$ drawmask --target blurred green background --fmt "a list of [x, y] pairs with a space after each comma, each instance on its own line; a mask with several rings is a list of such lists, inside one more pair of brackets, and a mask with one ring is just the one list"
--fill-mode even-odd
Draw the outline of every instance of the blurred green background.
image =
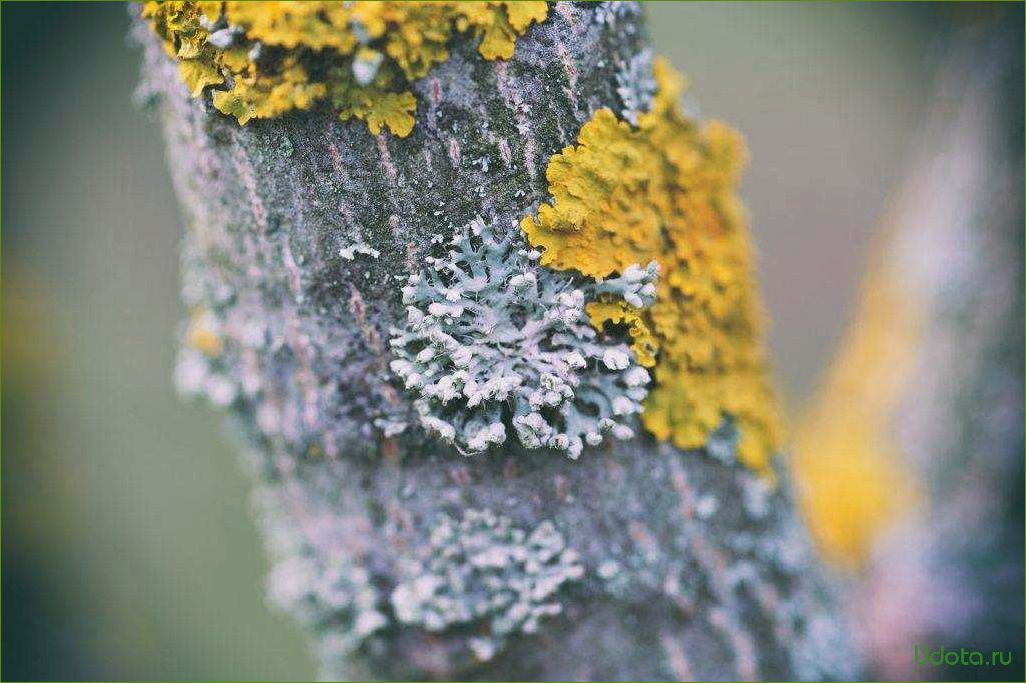
[[[178, 401], [171, 385], [175, 330], [182, 312], [177, 297], [177, 250], [180, 228], [157, 123], [131, 103], [140, 60], [126, 37], [129, 21], [120, 3], [2, 4], [3, 281], [2, 528], [2, 674], [4, 679], [309, 679], [316, 672], [293, 625], [263, 609], [265, 559], [247, 511], [247, 481], [221, 436], [218, 416]], [[658, 4], [648, 5], [655, 44], [692, 79], [691, 100], [703, 117], [723, 118], [745, 132], [753, 159], [743, 189], [759, 247], [766, 302], [773, 320], [772, 349], [783, 393], [792, 409], [801, 405], [844, 328], [871, 234], [903, 169], [929, 84], [931, 41], [955, 9], [931, 4]]]

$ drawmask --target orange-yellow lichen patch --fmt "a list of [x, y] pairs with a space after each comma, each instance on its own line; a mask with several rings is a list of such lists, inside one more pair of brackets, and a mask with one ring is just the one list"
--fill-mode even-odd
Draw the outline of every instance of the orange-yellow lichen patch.
[[603, 303], [588, 308], [595, 325], [600, 327], [606, 322], [628, 322], [639, 362], [654, 366], [654, 385], [645, 404], [643, 423], [651, 433], [682, 448], [700, 448], [725, 418], [732, 419], [740, 431], [739, 457], [752, 468], [765, 469], [781, 437], [762, 344], [759, 302], [754, 281], [752, 255], [743, 211], [736, 196], [736, 183], [746, 155], [739, 136], [724, 124], [712, 123], [700, 128], [680, 112], [678, 101], [683, 82], [665, 61], [657, 61], [654, 72], [660, 88], [650, 111], [639, 116], [637, 128], [617, 118], [609, 109], [600, 110], [580, 131], [577, 143], [551, 158], [546, 172], [552, 200], [520, 223], [531, 244], [543, 250], [541, 264], [602, 279], [631, 265], [659, 261], [660, 275], [656, 303], [644, 312]]
[[364, 120], [375, 135], [385, 126], [399, 136], [407, 136], [413, 128], [416, 100], [406, 86], [449, 57], [447, 43], [455, 33], [472, 33], [479, 41], [479, 53], [488, 60], [512, 57], [516, 40], [532, 23], [544, 21], [548, 11], [546, 2], [367, 2], [145, 2], [142, 15], [162, 39], [169, 54], [179, 60], [179, 73], [193, 96], [200, 96], [205, 88], [214, 86], [213, 103], [220, 111], [236, 117], [242, 125], [252, 119], [273, 118], [293, 110], [307, 110], [322, 101], [330, 101], [343, 120], [354, 117]]
[[874, 541], [905, 513], [915, 508], [918, 497], [914, 475], [909, 469], [894, 436], [891, 421], [907, 388], [921, 334], [923, 306], [915, 302], [885, 261], [879, 261], [868, 275], [855, 320], [810, 410], [796, 432], [793, 466], [799, 497], [810, 531], [825, 557], [838, 565], [854, 570], [867, 559]]
[[596, 328], [601, 330], [607, 322], [616, 325], [626, 325], [631, 341], [631, 347], [640, 365], [647, 368], [651, 368], [655, 365], [659, 344], [658, 339], [653, 335], [646, 322], [641, 309], [632, 306], [621, 300], [610, 300], [604, 299], [597, 301], [591, 302], [586, 305], [586, 311], [592, 323]]
[[223, 342], [219, 333], [217, 322], [212, 313], [208, 310], [200, 308], [194, 311], [189, 322], [184, 339], [187, 345], [199, 351], [208, 357], [213, 358], [217, 357], [223, 352]]

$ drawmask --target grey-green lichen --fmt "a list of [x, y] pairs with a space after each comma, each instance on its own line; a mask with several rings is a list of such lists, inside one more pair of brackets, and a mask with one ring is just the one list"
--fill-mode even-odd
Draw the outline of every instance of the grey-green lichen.
[[621, 274], [599, 281], [537, 267], [539, 252], [529, 249], [515, 226], [505, 232], [479, 218], [457, 232], [442, 255], [425, 259], [427, 267], [409, 278], [402, 295], [407, 308], [407, 325], [396, 331], [390, 343], [396, 358], [390, 366], [415, 396], [414, 404], [424, 427], [465, 452], [476, 453], [506, 441], [510, 428], [526, 448], [550, 447], [577, 459], [585, 445], [598, 445], [607, 433], [620, 440], [634, 436], [629, 420], [641, 410], [649, 378], [620, 333], [595, 330], [584, 307], [590, 302], [616, 298], [640, 309], [652, 304], [658, 267], [654, 262], [643, 268], [633, 263]]
[[[257, 487], [250, 502], [265, 540], [273, 564], [265, 585], [268, 605], [292, 618], [310, 634], [313, 646], [324, 666], [333, 666], [346, 660], [372, 640], [384, 635], [393, 622], [390, 616], [387, 587], [379, 586], [380, 578], [371, 572], [364, 556], [353, 553], [345, 544], [330, 544], [305, 533], [301, 524], [287, 514], [289, 502], [277, 485], [265, 484]], [[243, 463], [252, 468], [261, 469], [262, 450], [266, 445], [255, 433], [244, 429], [236, 432], [244, 446]], [[338, 534], [340, 529], [327, 524], [319, 528], [321, 533]]]
[[576, 552], [567, 548], [563, 536], [550, 521], [543, 521], [529, 533], [513, 525], [509, 518], [484, 510], [466, 510], [459, 522], [444, 514], [431, 534], [426, 556], [406, 563], [402, 570], [403, 580], [391, 594], [391, 604], [396, 618], [401, 624], [420, 626], [430, 632], [439, 632], [456, 625], [477, 625], [480, 629], [467, 642], [475, 658], [485, 661], [491, 658], [507, 637], [515, 633], [535, 633], [543, 617], [561, 614], [563, 608], [555, 596], [563, 586], [583, 577], [584, 569]]
[[586, 571], [576, 551], [568, 548], [563, 536], [551, 521], [543, 521], [529, 531], [516, 526], [508, 517], [472, 507], [456, 517], [441, 513], [425, 543], [396, 558], [394, 570], [375, 574], [343, 546], [325, 553], [301, 539], [296, 529], [279, 520], [271, 489], [258, 489], [254, 502], [275, 563], [266, 583], [269, 604], [292, 617], [314, 636], [314, 644], [324, 662], [341, 662], [404, 628], [417, 628], [431, 634], [456, 633], [463, 644], [464, 656], [479, 661], [489, 661], [515, 633], [535, 634], [543, 617], [559, 615], [563, 610], [558, 594], [567, 584], [581, 580]]
[[594, 18], [597, 23], [606, 25], [610, 27], [615, 28], [624, 21], [637, 16], [640, 12], [639, 4], [635, 2], [628, 2], [620, 0], [611, 0], [609, 1], [595, 3], [594, 12]]
[[650, 109], [657, 90], [657, 85], [653, 71], [653, 52], [651, 48], [646, 48], [638, 52], [625, 61], [620, 69], [616, 72], [617, 93], [623, 104], [622, 115], [627, 121], [636, 126], [639, 120], [639, 116]]
[[344, 552], [340, 551], [328, 561], [318, 560], [311, 554], [293, 555], [277, 562], [268, 578], [268, 600], [276, 608], [290, 615], [306, 628], [330, 632], [332, 648], [344, 654], [354, 651], [371, 635], [383, 629], [389, 624], [378, 588], [372, 584], [370, 574], [365, 568], [354, 565]]

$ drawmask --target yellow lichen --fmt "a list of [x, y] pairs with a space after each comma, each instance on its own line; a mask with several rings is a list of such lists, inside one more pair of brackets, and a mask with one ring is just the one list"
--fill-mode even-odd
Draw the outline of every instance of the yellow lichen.
[[924, 305], [902, 284], [898, 266], [879, 257], [866, 279], [861, 300], [853, 323], [809, 411], [796, 433], [793, 466], [801, 505], [814, 539], [828, 561], [853, 570], [862, 564], [882, 533], [915, 506], [919, 497], [914, 473], [910, 470], [895, 437], [891, 422], [906, 391], [915, 365], [914, 353], [920, 342]]
[[631, 339], [631, 346], [636, 356], [638, 363], [644, 367], [650, 368], [655, 365], [659, 342], [652, 333], [645, 321], [642, 310], [632, 306], [621, 300], [601, 300], [588, 303], [586, 307], [586, 311], [592, 323], [596, 328], [601, 330], [607, 322], [616, 325], [626, 325], [628, 333]]
[[223, 113], [235, 116], [242, 125], [253, 119], [273, 118], [295, 109], [308, 110], [327, 94], [327, 87], [322, 83], [312, 83], [307, 72], [293, 55], [284, 57], [277, 73], [272, 77], [265, 76], [249, 65], [236, 75], [234, 87], [227, 91], [213, 91], [213, 105]]
[[391, 92], [384, 90], [337, 85], [332, 91], [332, 100], [339, 112], [340, 118], [344, 121], [354, 116], [365, 121], [372, 134], [378, 134], [386, 124], [393, 133], [401, 137], [406, 137], [412, 130], [414, 123], [413, 113], [416, 107], [416, 98], [409, 92]]
[[184, 339], [187, 345], [199, 351], [208, 357], [215, 358], [223, 352], [223, 343], [218, 328], [216, 320], [210, 311], [203, 308], [194, 310], [189, 322]]
[[602, 109], [580, 130], [578, 141], [550, 159], [546, 174], [553, 199], [520, 223], [531, 244], [542, 250], [541, 264], [602, 279], [631, 265], [659, 261], [661, 272], [655, 304], [644, 312], [602, 301], [588, 308], [594, 324], [627, 322], [639, 362], [654, 367], [654, 384], [645, 405], [643, 423], [656, 437], [690, 449], [704, 446], [711, 432], [730, 417], [740, 431], [739, 456], [747, 465], [763, 471], [781, 438], [761, 338], [760, 313], [744, 213], [734, 192], [745, 156], [741, 138], [727, 126], [714, 122], [700, 128], [681, 113], [678, 103], [683, 81], [664, 60], [654, 64], [659, 90], [650, 111], [639, 116], [637, 128], [617, 118], [609, 109]]
[[532, 23], [544, 21], [548, 13], [546, 2], [242, 2], [145, 2], [142, 15], [164, 42], [168, 54], [178, 59], [181, 78], [193, 96], [201, 96], [206, 87], [214, 87], [213, 104], [219, 111], [236, 117], [242, 125], [253, 119], [273, 118], [294, 110], [308, 110], [323, 100], [332, 103], [342, 119], [360, 118], [375, 135], [385, 127], [403, 138], [413, 130], [416, 100], [407, 86], [450, 55], [446, 44], [455, 33], [471, 32], [479, 42], [479, 53], [488, 60], [511, 58], [516, 40]]

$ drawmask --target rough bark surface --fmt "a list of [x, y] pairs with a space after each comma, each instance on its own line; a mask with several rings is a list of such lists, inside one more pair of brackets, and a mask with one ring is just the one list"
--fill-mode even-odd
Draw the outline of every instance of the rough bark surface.
[[[361, 122], [341, 123], [331, 111], [321, 110], [241, 126], [185, 93], [168, 58], [142, 26], [138, 34], [145, 48], [144, 88], [162, 112], [171, 170], [187, 226], [183, 247], [183, 295], [188, 305], [213, 313], [224, 345], [218, 369], [233, 385], [224, 389], [255, 476], [257, 511], [276, 562], [269, 588], [273, 600], [306, 622], [328, 678], [631, 679], [726, 679], [851, 677], [856, 666], [792, 506], [785, 475], [773, 490], [733, 459], [729, 442], [711, 444], [706, 451], [683, 452], [645, 437], [586, 450], [577, 462], [553, 452], [524, 451], [511, 447], [470, 459], [414, 430], [386, 439], [375, 422], [410, 415], [409, 403], [388, 370], [390, 329], [401, 322], [400, 279], [419, 269], [435, 235], [446, 236], [479, 214], [511, 227], [546, 197], [545, 165], [600, 107], [621, 110], [616, 73], [647, 44], [638, 8], [555, 3], [547, 21], [528, 30], [510, 61], [484, 62], [465, 38], [454, 41], [451, 58], [413, 86], [420, 102], [411, 137], [372, 136]], [[445, 616], [441, 624], [411, 618], [402, 600], [419, 591]], [[530, 552], [538, 562], [507, 561], [497, 579], [474, 552], [499, 547], [514, 558]], [[541, 563], [550, 583], [524, 595], [510, 587], [538, 573]], [[447, 566], [430, 586], [418, 582], [434, 556]], [[445, 554], [446, 543], [461, 545], [466, 554]], [[478, 611], [460, 616], [472, 601]]]

